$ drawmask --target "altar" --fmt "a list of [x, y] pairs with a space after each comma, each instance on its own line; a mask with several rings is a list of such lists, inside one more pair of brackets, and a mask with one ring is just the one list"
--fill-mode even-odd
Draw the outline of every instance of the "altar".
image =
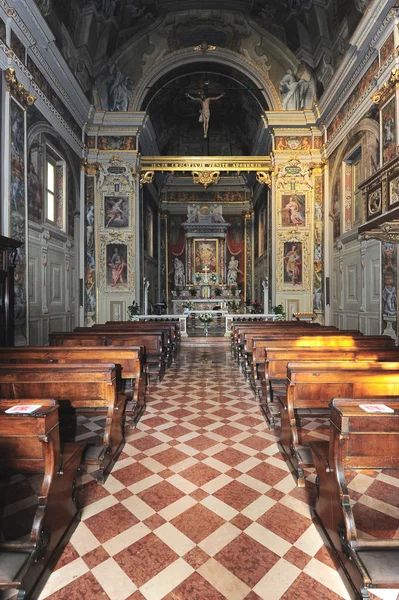
[[[173, 312], [175, 314], [181, 314], [194, 311], [195, 312], [219, 310], [223, 310], [228, 313], [227, 306], [228, 299], [221, 300], [220, 298], [208, 299], [203, 298], [197, 299], [186, 298], [184, 299], [178, 299], [172, 300]], [[189, 306], [186, 305], [192, 305], [192, 308]]]
[[188, 308], [203, 310], [225, 309], [236, 312], [241, 306], [241, 290], [238, 286], [238, 275], [242, 276], [242, 270], [239, 270], [239, 262], [235, 254], [239, 252], [233, 242], [227, 247], [227, 233], [231, 224], [225, 220], [222, 214], [222, 206], [217, 204], [188, 204], [187, 220], [181, 224], [184, 231], [184, 245], [179, 246], [179, 254], [175, 251], [173, 259], [173, 286], [170, 299], [172, 312], [176, 314], [181, 314]]

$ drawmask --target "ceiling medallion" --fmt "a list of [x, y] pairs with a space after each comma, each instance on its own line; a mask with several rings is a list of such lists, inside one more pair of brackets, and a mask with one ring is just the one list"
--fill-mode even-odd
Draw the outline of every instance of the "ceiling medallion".
[[214, 51], [218, 48], [217, 47], [213, 45], [209, 45], [207, 42], [203, 41], [202, 43], [198, 45], [193, 47], [193, 50], [197, 52], [201, 52], [204, 54], [205, 54], [209, 51]]
[[220, 179], [220, 171], [192, 171], [192, 177], [195, 184], [199, 183], [203, 185], [206, 190], [209, 185], [219, 183]]

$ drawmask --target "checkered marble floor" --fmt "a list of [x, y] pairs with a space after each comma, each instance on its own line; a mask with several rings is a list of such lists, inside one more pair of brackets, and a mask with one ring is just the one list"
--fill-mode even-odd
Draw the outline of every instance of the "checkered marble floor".
[[[78, 482], [77, 499], [82, 511], [81, 521], [42, 592], [39, 600], [261, 600], [349, 600], [350, 596], [313, 520], [311, 507], [315, 499], [314, 473], [309, 472], [306, 489], [298, 489], [276, 444], [277, 434], [267, 429], [253, 394], [221, 340], [218, 346], [183, 347], [177, 361], [161, 383], [150, 390], [147, 411], [135, 429], [127, 424], [124, 450], [104, 486], [98, 485], [87, 472]], [[349, 483], [359, 527], [367, 536], [378, 520], [381, 524], [381, 536], [399, 537], [399, 471], [358, 473]], [[10, 485], [9, 512], [15, 515], [25, 502], [23, 493], [13, 493]], [[306, 424], [310, 436], [325, 439], [324, 423], [320, 421]], [[398, 589], [374, 594], [373, 598], [397, 600]], [[18, 479], [13, 486], [22, 487]]]

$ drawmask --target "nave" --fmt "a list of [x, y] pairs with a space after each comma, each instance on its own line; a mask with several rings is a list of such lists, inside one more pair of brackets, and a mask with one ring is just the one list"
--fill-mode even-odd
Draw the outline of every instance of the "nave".
[[[278, 428], [275, 435], [267, 428], [250, 388], [231, 357], [229, 346], [219, 339], [217, 345], [192, 340], [183, 344], [177, 360], [160, 384], [152, 385], [147, 397], [147, 409], [136, 429], [127, 423], [125, 448], [104, 485], [100, 485], [87, 473], [78, 482], [77, 501], [82, 510], [81, 521], [41, 593], [40, 600], [79, 600], [84, 598], [102, 600], [258, 600], [337, 599], [350, 597], [312, 519], [311, 507], [315, 500], [314, 475], [309, 472], [306, 489], [298, 488], [285, 463], [276, 443]], [[387, 488], [395, 484], [396, 478], [369, 472], [357, 475], [350, 484], [351, 495], [357, 502], [357, 521], [365, 533], [381, 516], [390, 528], [398, 529], [399, 523], [398, 508], [381, 501]], [[21, 523], [24, 509], [29, 508], [29, 492], [16, 477], [14, 504], [6, 508], [14, 523]], [[325, 439], [320, 424], [308, 433], [318, 439]], [[370, 595], [374, 598], [394, 599], [386, 590], [384, 595]], [[385, 499], [394, 497], [386, 492]]]

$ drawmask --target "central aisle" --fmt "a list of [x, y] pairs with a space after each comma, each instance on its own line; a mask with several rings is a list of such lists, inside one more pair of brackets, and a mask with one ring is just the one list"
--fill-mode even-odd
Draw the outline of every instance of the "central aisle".
[[127, 428], [124, 451], [104, 486], [97, 485], [88, 474], [84, 475], [77, 495], [82, 511], [82, 520], [40, 597], [55, 600], [206, 600], [309, 599], [314, 600], [348, 598], [341, 580], [312, 522], [307, 491], [297, 488], [278, 449], [275, 436], [267, 429], [251, 390], [239, 372], [224, 341], [218, 340], [218, 345], [183, 345], [177, 361], [160, 385], [153, 386], [148, 397], [147, 410], [136, 430]]

